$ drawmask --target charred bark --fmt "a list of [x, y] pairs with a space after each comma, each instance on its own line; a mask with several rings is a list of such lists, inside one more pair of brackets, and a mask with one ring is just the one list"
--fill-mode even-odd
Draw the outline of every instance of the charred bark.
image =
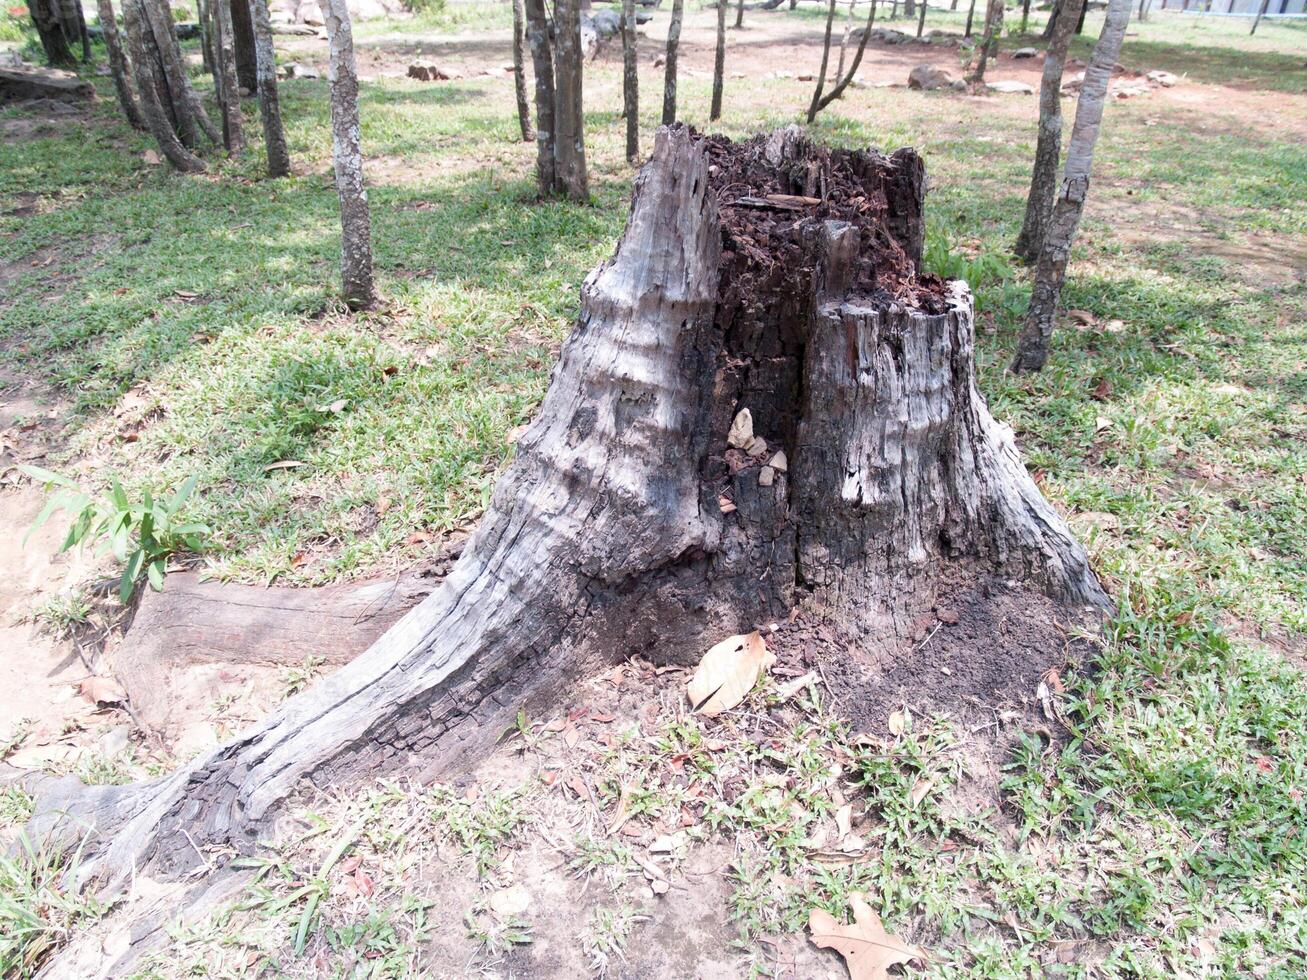
[[1012, 367], [1013, 372], [1040, 371], [1046, 361], [1071, 249], [1089, 190], [1093, 153], [1100, 130], [1110, 79], [1118, 57], [1130, 15], [1130, 0], [1109, 0], [1104, 27], [1086, 69], [1069, 144], [1064, 172], [1036, 266], [1032, 295]]
[[1047, 49], [1042, 72], [1040, 95], [1040, 115], [1036, 152], [1023, 224], [1015, 245], [1015, 253], [1026, 265], [1035, 262], [1041, 250], [1056, 191], [1062, 132], [1061, 95], [1062, 79], [1074, 21], [1084, 0], [1065, 0], [1068, 16], [1060, 19]]
[[531, 119], [525, 65], [526, 27], [523, 0], [512, 0], [513, 16], [513, 40], [512, 51], [516, 105], [522, 141], [529, 142], [535, 140], [535, 133]]
[[[852, 657], [878, 664], [914, 648], [920, 624], [960, 574], [1003, 590], [1018, 580], [1054, 598], [1069, 619], [1107, 604], [1083, 552], [1025, 471], [1008, 430], [992, 419], [974, 383], [972, 302], [966, 286], [920, 275], [924, 167], [910, 149], [888, 156], [820, 148], [794, 127], [738, 145], [677, 127], [660, 129], [616, 254], [584, 281], [580, 317], [563, 349], [546, 398], [496, 489], [480, 527], [444, 584], [347, 667], [285, 703], [271, 718], [163, 780], [135, 787], [94, 787], [72, 797], [43, 800], [31, 833], [48, 833], [62, 808], [98, 834], [83, 850], [80, 872], [114, 888], [138, 873], [174, 877], [192, 872], [213, 845], [244, 852], [305, 779], [322, 786], [405, 767], [432, 778], [487, 750], [520, 709], [534, 714], [580, 673], [639, 652], [657, 662], [690, 661], [715, 640], [783, 617], [798, 604], [842, 639]], [[747, 408], [755, 434], [744, 444], [731, 430]]]
[[370, 212], [364, 176], [358, 104], [358, 82], [355, 64], [351, 23], [346, 0], [319, 0], [329, 38], [329, 74], [334, 173], [341, 211], [342, 238], [341, 257], [343, 297], [352, 310], [371, 309], [376, 303], [373, 275]]
[[290, 172], [290, 160], [280, 108], [274, 43], [267, 0], [249, 0], [253, 19], [257, 64], [259, 101], [269, 176], [273, 178], [288, 176]]
[[623, 47], [623, 105], [626, 127], [626, 159], [632, 164], [637, 163], [640, 157], [639, 134], [638, 62], [637, 55], [637, 26], [634, 0], [623, 0], [621, 27]]
[[[683, 0], [674, 0], [666, 44], [663, 106], [661, 120], [663, 125], [670, 125], [676, 122], [677, 114], [677, 64], [679, 41], [683, 16]], [[722, 4], [728, 0], [719, 0]]]

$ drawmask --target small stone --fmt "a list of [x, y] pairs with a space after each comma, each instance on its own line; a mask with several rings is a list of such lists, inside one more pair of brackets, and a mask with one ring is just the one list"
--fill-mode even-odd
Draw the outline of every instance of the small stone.
[[946, 608], [937, 610], [937, 617], [941, 623], [951, 625], [956, 625], [959, 621], [959, 613], [955, 610]]
[[1013, 80], [999, 80], [985, 84], [988, 91], [1004, 94], [1012, 94], [1035, 95], [1034, 87], [1026, 83]]
[[950, 86], [953, 81], [951, 73], [944, 69], [931, 65], [917, 65], [910, 72], [908, 82], [909, 88], [926, 91], [939, 90]]
[[727, 496], [719, 496], [719, 506], [721, 513], [725, 515], [735, 512], [738, 508]]
[[965, 92], [967, 89], [967, 83], [962, 79], [955, 79], [949, 86], [950, 90], [957, 92]]
[[759, 485], [765, 487], [770, 487], [774, 484], [775, 476], [775, 470], [770, 466], [764, 465], [759, 472]]
[[788, 464], [786, 455], [784, 451], [777, 451], [772, 457], [768, 464], [773, 470], [783, 473], [787, 472], [788, 468]]
[[104, 755], [112, 758], [126, 751], [130, 743], [131, 725], [121, 725], [110, 729], [100, 738], [100, 750]]
[[670, 887], [669, 883], [665, 880], [659, 879], [651, 883], [650, 888], [654, 894], [660, 896], [665, 894], [669, 891]]
[[730, 447], [745, 450], [754, 439], [753, 422], [751, 412], [745, 407], [738, 412], [728, 433], [727, 442]]
[[1179, 78], [1172, 73], [1160, 70], [1154, 70], [1148, 72], [1146, 76], [1147, 80], [1163, 87], [1172, 87], [1178, 83]]
[[761, 437], [755, 436], [749, 444], [746, 451], [753, 456], [759, 456], [764, 455], [767, 451], [767, 442]]

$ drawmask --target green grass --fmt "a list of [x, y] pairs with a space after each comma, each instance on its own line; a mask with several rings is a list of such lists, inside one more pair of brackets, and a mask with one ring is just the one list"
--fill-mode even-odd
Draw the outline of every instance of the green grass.
[[[958, 752], [969, 736], [945, 719], [920, 719], [898, 743], [870, 752], [815, 702], [786, 744], [731, 743], [741, 765], [782, 768], [791, 778], [706, 807], [704, 821], [724, 839], [746, 842], [733, 876], [731, 908], [746, 937], [796, 929], [813, 901], [843, 916], [848, 892], [866, 890], [887, 921], [934, 950], [934, 976], [1252, 974], [1286, 978], [1307, 973], [1304, 850], [1307, 694], [1297, 660], [1307, 628], [1307, 374], [1307, 288], [1291, 266], [1307, 245], [1307, 150], [1288, 132], [1236, 114], [1163, 107], [1148, 97], [1110, 105], [1065, 302], [1097, 322], [1058, 330], [1049, 369], [1033, 378], [1005, 374], [1029, 288], [1027, 274], [1004, 260], [1020, 220], [1035, 125], [1011, 105], [900, 91], [855, 91], [820, 118], [815, 131], [833, 143], [918, 146], [929, 164], [932, 262], [973, 280], [979, 296], [978, 372], [992, 410], [1016, 429], [1027, 463], [1086, 540], [1121, 606], [1102, 653], [1067, 680], [1057, 745], [1032, 730], [1003, 773], [1001, 824], [950, 803], [966, 777]], [[282, 95], [298, 177], [274, 184], [261, 179], [258, 154], [185, 179], [142, 161], [148, 142], [118, 122], [109, 96], [91, 119], [0, 145], [0, 212], [34, 205], [35, 213], [0, 216], [0, 263], [26, 263], [0, 303], [0, 357], [61, 387], [76, 401], [65, 468], [91, 487], [116, 474], [134, 491], [200, 476], [192, 518], [213, 527], [212, 573], [248, 581], [323, 582], [413, 561], [427, 545], [412, 535], [470, 525], [510, 451], [509, 434], [537, 404], [587, 271], [610, 253], [623, 222], [632, 173], [622, 162], [617, 71], [605, 61], [586, 68], [594, 206], [531, 202], [532, 147], [516, 143], [508, 82], [477, 79], [436, 86], [389, 78], [364, 86], [362, 106], [379, 279], [388, 310], [349, 317], [334, 299], [338, 235], [323, 81], [291, 80]], [[1304, 32], [1298, 25], [1210, 21], [1157, 15], [1126, 42], [1126, 64], [1188, 73], [1194, 81], [1279, 93], [1284, 118], [1302, 109]], [[446, 842], [482, 875], [530, 829], [515, 791], [472, 800], [438, 789], [422, 800]], [[677, 802], [652, 775], [676, 751], [708, 786], [722, 760], [697, 748], [704, 732], [672, 725], [649, 750], [614, 749], [595, 794], [610, 810], [626, 784], [633, 817], [651, 819]], [[400, 971], [430, 926], [423, 895], [402, 895], [370, 917], [324, 918], [314, 941], [331, 956], [362, 943]], [[867, 813], [868, 859], [831, 869], [811, 862], [802, 841], [832, 810], [821, 779], [834, 754], [851, 765], [846, 790]], [[728, 83], [724, 131], [738, 136], [797, 118], [808, 85], [771, 78]], [[625, 845], [579, 833], [568, 861], [577, 876], [619, 882], [632, 861]], [[459, 4], [413, 21], [372, 24], [365, 32], [473, 28]], [[273, 930], [251, 942], [275, 965], [303, 908], [279, 908]], [[684, 117], [706, 125], [707, 80], [682, 80]], [[606, 951], [630, 911], [619, 903], [594, 920], [595, 948]], [[286, 867], [268, 901], [289, 895], [304, 869]], [[645, 146], [657, 111], [645, 73]], [[788, 818], [795, 801], [812, 817], [801, 827]], [[2, 798], [19, 820], [27, 802]], [[931, 792], [908, 806], [922, 779]]]

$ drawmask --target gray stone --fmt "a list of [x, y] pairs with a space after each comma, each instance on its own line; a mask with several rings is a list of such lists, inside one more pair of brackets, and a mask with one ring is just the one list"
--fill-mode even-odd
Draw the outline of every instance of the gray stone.
[[1015, 59], [1030, 59], [1038, 57], [1040, 53], [1038, 48], [1031, 47], [1025, 47], [1014, 50], [1011, 56]]
[[931, 65], [918, 65], [911, 70], [908, 81], [909, 88], [927, 91], [939, 90], [949, 87], [954, 81], [952, 75], [947, 70]]
[[986, 83], [986, 90], [1002, 94], [1016, 94], [1031, 95], [1035, 94], [1035, 89], [1031, 85], [1024, 82], [1009, 80], [999, 80]]

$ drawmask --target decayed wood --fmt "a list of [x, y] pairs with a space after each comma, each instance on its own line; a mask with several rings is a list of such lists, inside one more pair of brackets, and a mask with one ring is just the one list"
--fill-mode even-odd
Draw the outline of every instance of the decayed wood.
[[[677, 93], [679, 41], [682, 25], [684, 0], [674, 0], [666, 45], [664, 77], [664, 91], [661, 121], [663, 125], [670, 125], [676, 122], [677, 114]], [[726, 0], [719, 0], [724, 4]]]
[[1051, 214], [1056, 190], [1062, 131], [1061, 90], [1065, 63], [1073, 28], [1084, 0], [1064, 0], [1067, 16], [1060, 19], [1047, 48], [1042, 73], [1040, 95], [1040, 113], [1036, 152], [1023, 224], [1014, 248], [1015, 254], [1027, 264], [1035, 262], [1042, 247], [1046, 225]]
[[351, 23], [346, 0], [319, 0], [329, 38], [329, 71], [334, 172], [341, 212], [342, 238], [341, 258], [343, 297], [352, 310], [370, 309], [376, 302], [373, 276], [370, 213], [364, 176], [358, 105], [358, 82], [355, 64]]
[[1117, 61], [1130, 14], [1130, 0], [1109, 0], [1105, 22], [1085, 73], [1068, 148], [1064, 172], [1036, 266], [1031, 299], [1011, 370], [1017, 372], [1041, 370], [1046, 360], [1071, 249], [1089, 189], [1093, 154], [1100, 130], [1111, 75]]
[[[628, 223], [614, 257], [585, 279], [578, 322], [564, 345], [546, 397], [496, 488], [479, 529], [445, 582], [358, 658], [237, 738], [157, 783], [41, 800], [31, 831], [50, 833], [63, 807], [102, 834], [84, 848], [79, 872], [121, 886], [132, 873], [173, 876], [196, 869], [199, 849], [217, 844], [245, 851], [304, 779], [324, 786], [405, 766], [432, 777], [487, 749], [520, 709], [534, 715], [580, 673], [638, 652], [658, 662], [691, 661], [718, 639], [782, 617], [798, 603], [860, 646], [887, 656], [912, 647], [915, 628], [951, 569], [1033, 582], [1074, 612], [1107, 604], [1082, 550], [1024, 470], [1008, 430], [994, 422], [974, 384], [972, 303], [964, 283], [944, 293], [911, 279], [921, 257], [923, 165], [911, 150], [885, 157], [822, 150], [793, 128], [735, 147], [674, 127], [659, 130], [652, 157], [637, 181]], [[770, 228], [789, 242], [778, 263], [754, 245], [724, 246], [770, 216], [736, 207], [740, 180], [756, 184], [754, 197], [794, 202]], [[747, 407], [755, 431], [745, 450], [730, 445], [733, 420]], [[828, 210], [836, 182], [845, 210]]]
[[267, 0], [249, 0], [253, 23], [258, 91], [269, 176], [275, 178], [288, 176], [290, 172], [290, 160], [283, 123], [281, 118], [274, 44]]

